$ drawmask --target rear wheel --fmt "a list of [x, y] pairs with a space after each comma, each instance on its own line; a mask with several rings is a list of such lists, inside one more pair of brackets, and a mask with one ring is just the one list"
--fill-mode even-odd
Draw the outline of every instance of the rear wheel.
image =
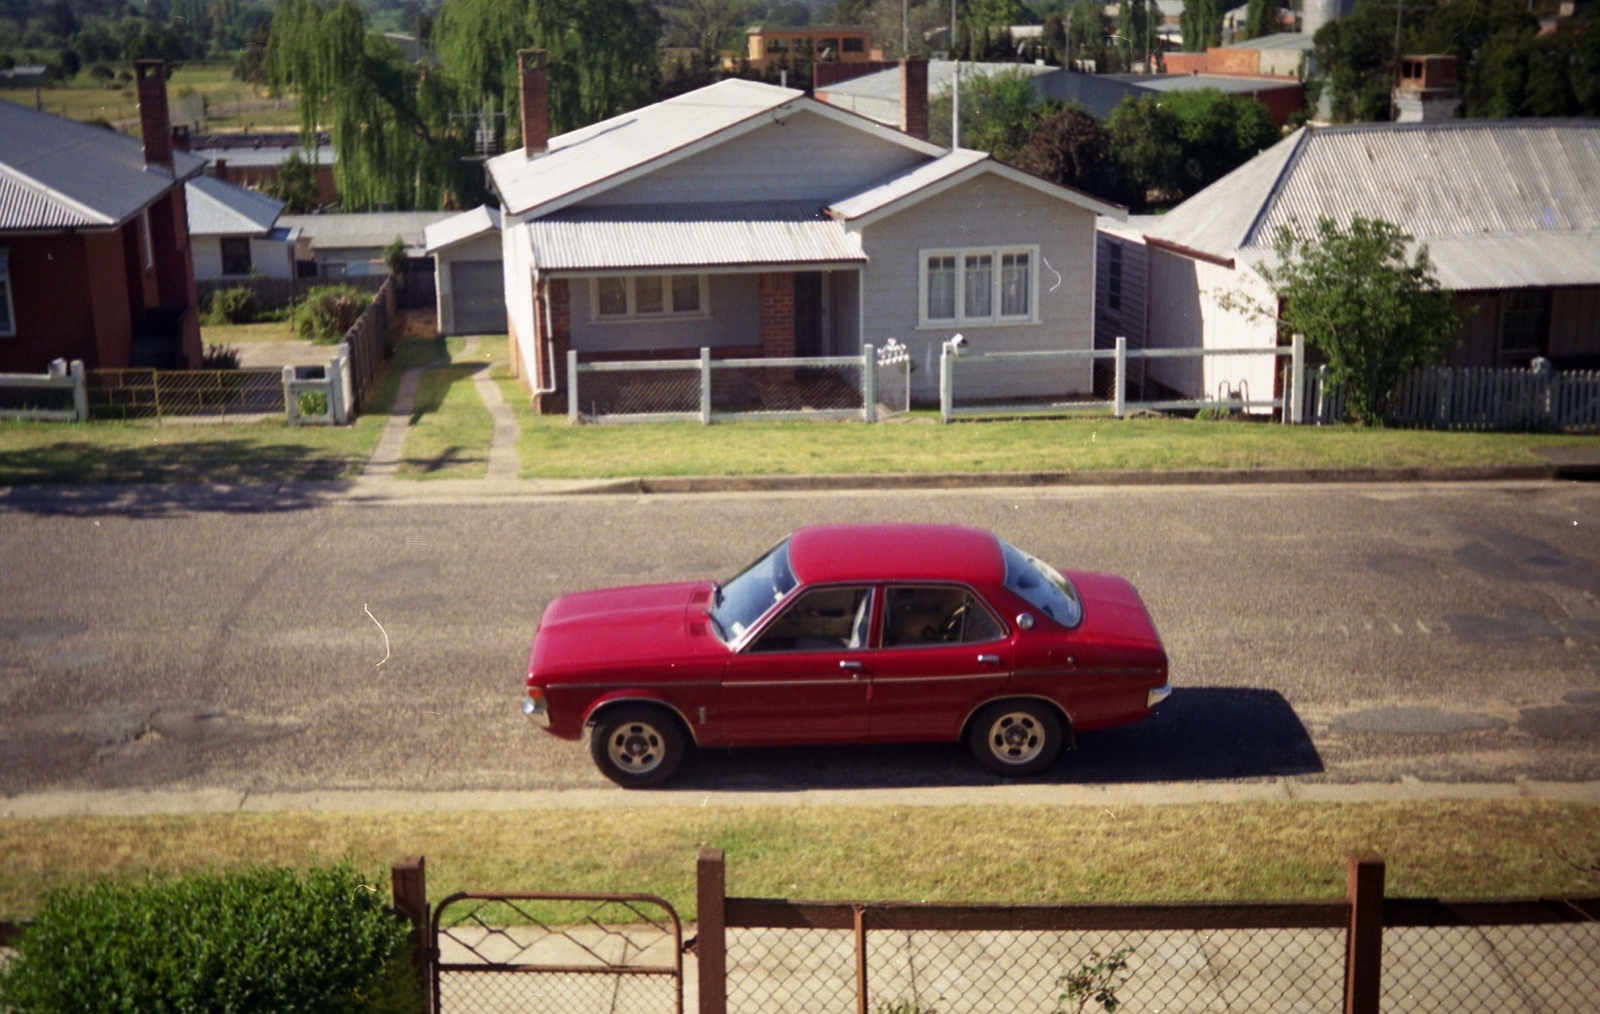
[[685, 750], [685, 738], [677, 719], [665, 709], [649, 705], [624, 705], [603, 712], [594, 724], [590, 742], [591, 754], [597, 766], [606, 777], [625, 788], [639, 788], [657, 785], [668, 779], [678, 768]]
[[1030, 700], [999, 701], [984, 708], [973, 719], [968, 732], [968, 744], [977, 762], [990, 771], [1008, 777], [1031, 775], [1049, 767], [1058, 756], [1064, 739], [1062, 722], [1054, 710], [1042, 702]]

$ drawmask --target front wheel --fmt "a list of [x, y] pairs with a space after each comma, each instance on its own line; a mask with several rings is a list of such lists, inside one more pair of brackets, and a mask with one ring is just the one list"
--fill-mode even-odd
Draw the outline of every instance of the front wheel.
[[1042, 702], [1030, 700], [996, 702], [986, 707], [975, 716], [968, 731], [968, 745], [978, 763], [990, 771], [1006, 777], [1016, 777], [1034, 774], [1048, 768], [1059, 754], [1064, 737], [1062, 722], [1054, 710]]
[[590, 743], [591, 754], [598, 768], [606, 777], [624, 788], [641, 788], [657, 785], [668, 779], [678, 768], [685, 750], [685, 738], [676, 718], [664, 709], [648, 705], [626, 705], [603, 712], [593, 726]]

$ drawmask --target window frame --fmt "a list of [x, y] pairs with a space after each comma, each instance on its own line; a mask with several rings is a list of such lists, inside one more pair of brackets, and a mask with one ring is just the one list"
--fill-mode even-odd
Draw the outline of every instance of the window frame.
[[[1498, 333], [1496, 337], [1497, 355], [1501, 360], [1521, 360], [1542, 356], [1547, 345], [1550, 323], [1550, 305], [1549, 290], [1541, 288], [1518, 288], [1508, 290], [1502, 300]], [[1518, 334], [1533, 333], [1533, 344], [1513, 347], [1507, 344], [1514, 326]], [[1524, 297], [1536, 306], [1512, 306], [1519, 297]]]
[[0, 321], [0, 337], [14, 337], [18, 334], [14, 300], [12, 292], [11, 274], [9, 268], [9, 247], [0, 247], [0, 294], [3, 298], [4, 319]]
[[[762, 617], [737, 643], [736, 653], [747, 655], [817, 654], [832, 652], [867, 652], [877, 650], [877, 640], [880, 635], [878, 614], [886, 594], [882, 586], [870, 581], [845, 581], [803, 585], [798, 585]], [[866, 593], [866, 631], [861, 646], [793, 647], [763, 651], [759, 647], [762, 640], [788, 611], [797, 607], [808, 596], [815, 593], [833, 591], [862, 591]]]
[[[221, 263], [222, 274], [227, 277], [241, 277], [250, 275], [254, 269], [250, 237], [221, 236], [219, 240], [219, 255]], [[243, 262], [245, 266], [243, 271], [233, 271], [229, 270], [230, 263], [228, 250], [230, 245], [243, 248]]]
[[[1008, 641], [1012, 635], [1012, 630], [1003, 617], [988, 601], [971, 586], [959, 582], [917, 581], [887, 583], [881, 589], [882, 615], [874, 644], [877, 650], [893, 652], [959, 648], [992, 644]], [[1000, 632], [996, 637], [984, 640], [888, 645], [887, 640], [891, 618], [890, 613], [893, 592], [898, 589], [945, 589], [961, 591], [991, 618]]]
[[[1040, 249], [1039, 245], [1006, 245], [1002, 246], [950, 248], [926, 248], [918, 250], [918, 328], [931, 330], [965, 326], [1008, 326], [1037, 324], [1041, 322], [1039, 285]], [[934, 318], [929, 316], [929, 260], [944, 257], [955, 257], [955, 316], [950, 318]], [[1001, 312], [1004, 282], [1003, 258], [1008, 255], [1028, 255], [1028, 306], [1026, 314], [1006, 315]], [[968, 257], [991, 256], [990, 302], [991, 312], [988, 316], [969, 316], [966, 312], [966, 262]]]
[[[709, 294], [709, 274], [689, 272], [655, 272], [647, 273], [592, 275], [589, 280], [589, 323], [598, 325], [644, 321], [665, 321], [707, 319], [711, 317]], [[641, 278], [653, 278], [661, 280], [664, 310], [642, 313], [637, 310], [637, 281]], [[698, 285], [699, 305], [696, 309], [680, 311], [673, 309], [673, 278], [686, 276], [695, 278]], [[620, 314], [602, 313], [600, 307], [600, 282], [619, 278], [624, 284], [625, 311]]]

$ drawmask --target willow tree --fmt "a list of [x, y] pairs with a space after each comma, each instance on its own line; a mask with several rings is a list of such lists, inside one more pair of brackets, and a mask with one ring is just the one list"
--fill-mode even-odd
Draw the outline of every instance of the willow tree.
[[349, 1], [281, 0], [274, 16], [262, 68], [274, 91], [295, 91], [302, 134], [313, 151], [316, 131], [326, 125], [339, 158], [333, 170], [345, 209], [440, 207], [447, 199], [468, 207], [482, 197], [481, 171], [465, 158], [471, 153], [466, 138], [468, 121], [450, 116], [457, 102], [455, 87], [436, 73], [406, 64], [397, 46], [367, 31], [363, 13]]
[[518, 49], [541, 48], [548, 53], [550, 129], [553, 135], [566, 132], [634, 109], [652, 100], [656, 86], [656, 43], [661, 31], [652, 7], [636, 0], [446, 0], [432, 33], [443, 68], [458, 85], [464, 101], [486, 104], [492, 99], [504, 116], [501, 122], [502, 150], [520, 142]]

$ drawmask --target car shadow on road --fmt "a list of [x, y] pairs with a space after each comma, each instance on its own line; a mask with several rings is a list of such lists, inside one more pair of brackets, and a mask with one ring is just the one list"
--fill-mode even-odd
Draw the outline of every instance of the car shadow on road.
[[1324, 765], [1302, 722], [1282, 695], [1270, 690], [1218, 687], [1180, 688], [1148, 718], [1136, 724], [1079, 735], [1076, 753], [1065, 754], [1048, 772], [1023, 780], [1001, 779], [978, 768], [963, 746], [947, 744], [841, 747], [714, 749], [699, 751], [666, 789], [680, 791], [801, 791], [815, 789], [882, 788], [1016, 784], [1113, 784], [1267, 778], [1323, 772]]

